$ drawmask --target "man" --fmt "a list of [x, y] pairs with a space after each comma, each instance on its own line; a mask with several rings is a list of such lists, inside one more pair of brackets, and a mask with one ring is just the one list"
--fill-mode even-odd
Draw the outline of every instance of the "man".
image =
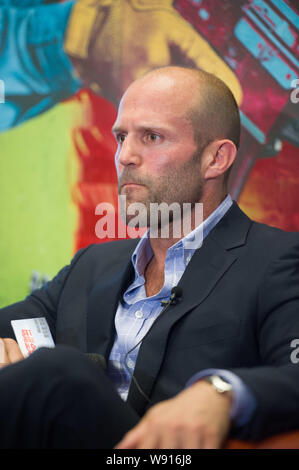
[[[129, 240], [85, 248], [77, 254], [69, 267], [63, 269], [54, 280], [22, 302], [1, 310], [0, 335], [14, 338], [8, 321], [19, 318], [46, 317], [57, 344], [71, 345], [83, 352], [100, 354], [108, 360], [107, 374], [98, 369], [78, 352], [61, 345], [53, 350], [40, 349], [27, 359], [5, 367], [0, 373], [2, 422], [9, 418], [10, 426], [1, 437], [2, 445], [54, 447], [65, 446], [135, 448], [218, 448], [230, 434], [251, 440], [299, 427], [299, 418], [297, 414], [299, 369], [291, 357], [293, 340], [299, 337], [299, 245], [298, 234], [290, 234], [252, 222], [227, 195], [226, 184], [228, 173], [236, 157], [240, 127], [237, 105], [230, 91], [219, 79], [205, 72], [177, 67], [167, 67], [150, 72], [132, 84], [122, 98], [113, 131], [118, 143], [115, 159], [120, 193], [129, 204], [139, 202], [149, 209], [152, 203], [191, 203], [193, 210], [191, 231], [187, 236], [162, 238], [144, 237], [140, 242]], [[13, 362], [21, 357], [18, 347], [12, 340], [2, 342], [2, 363]], [[196, 227], [194, 210], [198, 202], [203, 204], [203, 224]], [[200, 229], [203, 233], [203, 244], [196, 249], [186, 243], [197, 238]]]
[[[0, 258], [6, 258], [6, 280], [0, 292], [0, 307], [23, 297], [36, 271], [40, 272], [39, 281], [68, 260], [72, 245], [76, 249], [98, 241], [93, 230], [94, 201], [114, 202], [117, 197], [112, 157], [115, 145], [112, 136], [100, 138], [110, 132], [116, 107], [108, 99], [117, 105], [127, 86], [136, 78], [154, 67], [186, 62], [217, 75], [229, 85], [239, 103], [242, 98], [241, 86], [234, 72], [212, 47], [173, 6], [174, 0], [84, 0], [59, 2], [54, 0], [0, 0], [0, 131], [4, 132], [29, 121], [25, 127], [2, 135], [1, 147], [7, 149], [3, 159], [1, 191], [0, 198], [6, 207], [2, 212], [1, 225], [20, 223], [16, 209], [19, 199], [25, 195], [23, 216], [25, 220], [40, 211], [39, 227], [43, 226], [43, 233], [33, 224], [27, 224], [22, 237], [30, 239], [31, 249], [26, 250], [3, 231]], [[62, 237], [55, 236], [47, 216], [49, 212], [55, 213], [56, 221], [63, 220]], [[37, 206], [39, 188], [38, 181], [51, 188], [47, 193], [41, 211]], [[41, 119], [31, 120], [76, 94], [70, 103], [60, 105], [52, 118], [50, 114]], [[12, 254], [19, 249], [23, 270], [18, 270]], [[17, 177], [22, 173], [22, 183], [11, 197], [8, 189], [17, 184]], [[15, 141], [20, 149], [27, 147], [33, 133], [33, 142], [29, 155], [15, 148]], [[59, 173], [63, 195], [59, 193], [52, 179]], [[50, 250], [57, 252], [52, 262], [42, 256]], [[5, 86], [5, 102], [1, 104], [1, 80]], [[59, 211], [53, 211], [53, 201], [60, 198]], [[54, 147], [46, 145], [46, 139], [52, 141], [51, 132], [55, 134]], [[79, 113], [73, 123], [73, 106]], [[27, 175], [26, 169], [32, 165], [34, 171]], [[70, 146], [69, 133], [74, 144]], [[60, 129], [61, 135], [56, 134], [56, 128]], [[58, 123], [59, 115], [63, 125]], [[73, 214], [74, 205], [77, 218]], [[20, 295], [16, 289], [18, 283]]]

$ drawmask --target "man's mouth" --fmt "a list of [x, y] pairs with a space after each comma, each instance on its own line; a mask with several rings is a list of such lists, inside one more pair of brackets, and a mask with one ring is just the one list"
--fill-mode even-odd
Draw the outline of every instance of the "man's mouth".
[[121, 189], [126, 188], [124, 187], [131, 188], [139, 187], [144, 186], [138, 183], [130, 182], [126, 182], [128, 183], [125, 183], [121, 185]]

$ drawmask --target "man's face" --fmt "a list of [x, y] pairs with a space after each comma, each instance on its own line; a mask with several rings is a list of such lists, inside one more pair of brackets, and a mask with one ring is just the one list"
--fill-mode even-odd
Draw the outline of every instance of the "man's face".
[[159, 203], [164, 202], [168, 204], [177, 202], [181, 205], [186, 202], [193, 203], [200, 201], [202, 190], [202, 179], [200, 175], [200, 158], [194, 138], [194, 130], [186, 114], [190, 101], [190, 89], [179, 89], [172, 78], [164, 76], [135, 82], [125, 94], [120, 104], [117, 119], [112, 129], [118, 144], [115, 159], [118, 178], [118, 187], [119, 195], [125, 195], [127, 204], [138, 202], [144, 204], [149, 212], [150, 203]]

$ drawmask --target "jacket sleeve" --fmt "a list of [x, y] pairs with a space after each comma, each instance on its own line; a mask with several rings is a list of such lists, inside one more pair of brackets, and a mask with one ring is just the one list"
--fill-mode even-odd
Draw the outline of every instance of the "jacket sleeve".
[[55, 342], [56, 319], [57, 309], [59, 302], [65, 283], [73, 268], [82, 255], [90, 248], [88, 247], [78, 251], [74, 257], [70, 264], [61, 269], [57, 275], [43, 287], [34, 291], [24, 300], [0, 309], [0, 337], [6, 337], [15, 338], [13, 330], [11, 326], [11, 320], [30, 318], [45, 317], [49, 325], [54, 340]]
[[299, 429], [299, 416], [298, 412], [299, 394], [299, 362], [296, 358], [296, 350], [293, 348], [299, 345], [299, 234], [289, 234], [294, 236], [293, 241], [287, 249], [281, 248], [280, 255], [269, 264], [260, 287], [256, 314], [256, 330], [261, 366], [249, 368], [235, 368], [230, 370], [239, 376], [255, 395], [257, 404], [256, 409], [250, 422], [236, 433], [239, 438], [258, 440], [267, 436], [293, 430]]
[[[74, 2], [68, 0], [67, 2], [44, 5], [39, 5], [35, 1], [33, 6], [24, 8], [8, 3], [0, 4], [0, 76], [3, 96], [0, 108], [1, 117], [0, 122], [0, 131], [4, 131], [46, 111], [62, 100], [74, 95], [81, 85], [81, 81], [75, 76], [72, 64], [64, 50], [63, 41], [67, 24]], [[30, 1], [24, 4], [29, 5]]]

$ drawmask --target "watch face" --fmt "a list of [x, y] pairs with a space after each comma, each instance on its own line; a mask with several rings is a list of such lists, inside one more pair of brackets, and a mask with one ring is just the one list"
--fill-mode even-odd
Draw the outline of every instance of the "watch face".
[[206, 378], [206, 379], [214, 388], [214, 389], [220, 393], [224, 393], [232, 390], [232, 385], [224, 380], [220, 377], [216, 375], [213, 375]]

